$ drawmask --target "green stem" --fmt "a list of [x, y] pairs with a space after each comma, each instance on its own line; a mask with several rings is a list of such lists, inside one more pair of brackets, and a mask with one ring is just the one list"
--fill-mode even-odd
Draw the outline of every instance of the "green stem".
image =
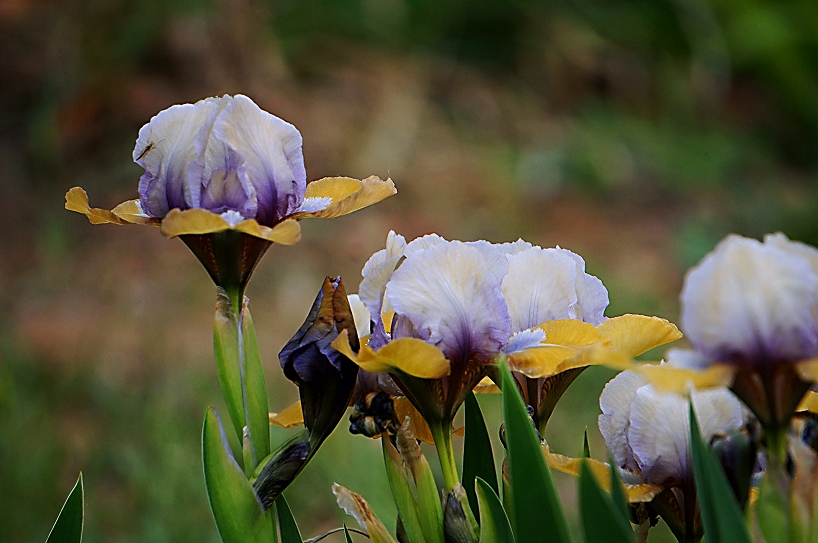
[[457, 470], [453, 446], [451, 427], [451, 421], [441, 421], [429, 424], [433, 436], [446, 487], [447, 494], [460, 482]]

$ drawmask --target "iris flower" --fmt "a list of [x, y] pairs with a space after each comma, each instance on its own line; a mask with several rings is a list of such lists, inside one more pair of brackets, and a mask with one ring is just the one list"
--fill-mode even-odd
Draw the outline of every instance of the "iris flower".
[[86, 191], [75, 186], [66, 195], [66, 209], [84, 214], [92, 224], [147, 224], [157, 226], [167, 238], [180, 237], [203, 264], [214, 281], [239, 300], [254, 267], [272, 243], [293, 244], [300, 240], [299, 220], [306, 217], [332, 218], [366, 207], [396, 193], [393, 181], [370, 177], [361, 181], [343, 177], [325, 178], [307, 184], [300, 132], [292, 125], [264, 111], [249, 98], [242, 95], [208, 98], [192, 104], [175, 105], [162, 111], [140, 129], [132, 159], [145, 170], [139, 181], [138, 199], [127, 201], [110, 210], [90, 207]]
[[[818, 375], [818, 250], [802, 243], [791, 241], [782, 233], [764, 236], [764, 242], [731, 234], [687, 273], [681, 295], [681, 323], [692, 345], [693, 350], [671, 350], [667, 357], [677, 368], [645, 368], [653, 383], [668, 390], [688, 386], [729, 385], [754, 413], [766, 431], [769, 452], [776, 458], [786, 459], [786, 430], [794, 410]], [[698, 371], [686, 372], [677, 366]]]
[[628, 364], [630, 359], [652, 348], [678, 339], [682, 335], [674, 325], [662, 318], [630, 314], [609, 318], [603, 316], [609, 301], [607, 289], [598, 278], [585, 272], [585, 261], [577, 254], [565, 249], [529, 247], [519, 252], [507, 255], [509, 270], [502, 283], [502, 290], [509, 309], [512, 335], [503, 350], [526, 404], [534, 408], [533, 415], [535, 424], [543, 435], [548, 420], [562, 394], [583, 370], [594, 364]]
[[[493, 371], [502, 358], [516, 371], [533, 379], [545, 378], [572, 368], [628, 355], [614, 351], [619, 344], [596, 328], [606, 321], [602, 315], [607, 302], [607, 293], [599, 280], [584, 273], [584, 262], [576, 254], [560, 249], [543, 249], [522, 241], [495, 245], [485, 241], [468, 242], [450, 241], [433, 234], [419, 238], [407, 244], [403, 237], [390, 231], [385, 249], [374, 254], [364, 266], [359, 296], [372, 318], [372, 332], [369, 343], [353, 354], [342, 333], [334, 345], [369, 372], [388, 372], [430, 426], [450, 488], [456, 481], [450, 429], [452, 419], [468, 393]], [[662, 333], [646, 342], [652, 346], [678, 337], [678, 330], [666, 321], [640, 317], [611, 325], [618, 342], [627, 348], [646, 343], [638, 324], [652, 325]], [[560, 264], [549, 267], [545, 261], [550, 258]]]
[[[607, 384], [600, 397], [599, 429], [616, 464], [630, 475], [630, 479], [658, 486], [663, 490], [650, 502], [669, 525], [679, 541], [699, 540], [703, 530], [697, 505], [690, 445], [689, 406], [687, 398], [683, 395], [659, 391], [638, 373], [625, 370]], [[714, 436], [739, 430], [745, 425], [748, 415], [737, 398], [724, 387], [702, 390], [693, 390], [690, 396], [705, 442], [709, 442]]]

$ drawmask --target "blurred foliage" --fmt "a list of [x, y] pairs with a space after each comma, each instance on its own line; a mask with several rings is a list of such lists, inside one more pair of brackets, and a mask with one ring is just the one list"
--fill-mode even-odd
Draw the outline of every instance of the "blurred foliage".
[[[274, 410], [283, 408], [295, 395], [280, 378], [274, 356], [304, 317], [323, 275], [343, 274], [352, 292], [364, 260], [382, 245], [389, 227], [411, 237], [434, 230], [450, 238], [526, 239], [542, 245], [562, 245], [583, 254], [611, 291], [610, 315], [641, 311], [675, 319], [682, 274], [730, 230], [756, 236], [779, 229], [802, 241], [818, 244], [818, 158], [814, 135], [818, 129], [818, 4], [812, 0], [471, 0], [285, 0], [269, 2], [250, 0], [68, 0], [61, 2], [14, 0], [1, 4], [0, 175], [4, 212], [0, 217], [0, 305], [0, 484], [9, 503], [0, 504], [0, 541], [42, 541], [79, 469], [86, 473], [87, 541], [216, 541], [201, 478], [199, 435], [205, 407], [219, 396], [209, 347], [213, 291], [181, 244], [166, 242], [148, 229], [95, 228], [61, 210], [64, 190], [81, 182], [98, 205], [114, 204], [133, 195], [140, 171], [129, 158], [138, 128], [166, 106], [216, 94], [242, 92], [302, 129], [310, 179], [332, 174], [393, 176], [401, 193], [385, 204], [332, 224], [308, 225], [303, 243], [293, 248], [273, 248], [250, 287]], [[384, 474], [376, 469], [378, 447], [337, 431], [287, 495], [306, 537], [341, 523], [328, 487], [333, 479], [366, 495], [384, 520], [393, 518]], [[558, 451], [579, 452], [582, 429], [561, 414], [568, 409], [592, 429], [592, 451], [603, 450], [594, 434], [597, 396], [607, 374], [589, 371], [574, 385], [552, 420], [549, 439]]]

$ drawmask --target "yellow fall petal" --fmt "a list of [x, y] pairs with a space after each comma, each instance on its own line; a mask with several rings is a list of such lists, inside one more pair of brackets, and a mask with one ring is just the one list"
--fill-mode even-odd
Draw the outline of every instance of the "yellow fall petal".
[[434, 439], [430, 429], [427, 423], [423, 417], [406, 397], [399, 397], [394, 400], [395, 415], [398, 421], [404, 421], [408, 416], [415, 437], [425, 443], [430, 444], [434, 444]]
[[818, 414], [818, 393], [812, 391], [808, 391], [802, 399], [796, 410], [797, 411], [802, 412], [806, 411], [807, 412]]
[[185, 210], [171, 209], [162, 221], [161, 228], [162, 234], [169, 238], [191, 234], [207, 234], [216, 233], [232, 229], [246, 234], [279, 244], [288, 245], [296, 243], [300, 240], [300, 227], [294, 219], [287, 219], [271, 228], [260, 224], [254, 219], [247, 219], [233, 226], [218, 214], [199, 208], [193, 208]]
[[230, 224], [219, 215], [204, 209], [196, 208], [184, 210], [174, 209], [169, 211], [162, 221], [161, 231], [164, 236], [170, 238], [188, 234], [207, 234], [219, 232], [230, 229]]
[[119, 217], [111, 211], [99, 208], [90, 208], [88, 196], [85, 190], [80, 187], [73, 187], [65, 194], [65, 209], [83, 214], [86, 216], [91, 224], [129, 224], [129, 222]]
[[390, 342], [380, 348], [377, 352], [367, 346], [362, 346], [357, 356], [352, 350], [349, 344], [348, 334], [346, 330], [342, 330], [331, 346], [352, 360], [363, 370], [375, 373], [399, 371], [411, 376], [426, 379], [437, 379], [449, 374], [451, 367], [442, 352], [436, 347], [416, 338], [401, 338]]
[[696, 371], [665, 364], [660, 365], [650, 364], [643, 364], [637, 366], [634, 370], [641, 374], [651, 384], [662, 392], [674, 392], [680, 394], [687, 394], [690, 389], [708, 388], [722, 386], [730, 386], [735, 375], [737, 368], [724, 364], [714, 364], [701, 371]]
[[508, 355], [510, 369], [532, 378], [544, 378], [561, 372], [560, 366], [566, 361], [573, 358], [586, 348], [596, 345], [610, 345], [610, 339], [594, 326], [588, 323], [574, 319], [547, 321], [537, 327], [545, 332], [545, 340], [541, 345]]
[[594, 325], [576, 319], [549, 320], [535, 327], [544, 331], [546, 336], [543, 344], [550, 345], [557, 345], [571, 347], [577, 349], [598, 343], [609, 344], [610, 340]]
[[[578, 477], [583, 459], [572, 458], [556, 453], [552, 453], [548, 446], [543, 446], [543, 453], [549, 467], [558, 471]], [[661, 486], [649, 483], [640, 484], [624, 484], [628, 503], [649, 502], [663, 490]], [[610, 465], [593, 459], [584, 459], [599, 485], [608, 492], [611, 492], [610, 479]]]
[[599, 324], [597, 328], [611, 339], [613, 348], [621, 351], [627, 355], [633, 357], [637, 356], [655, 347], [680, 339], [683, 335], [676, 326], [667, 320], [658, 317], [633, 314], [627, 314], [610, 318]]
[[333, 203], [339, 202], [361, 190], [363, 184], [362, 181], [353, 178], [343, 177], [328, 177], [313, 181], [307, 184], [305, 198], [331, 198]]
[[294, 218], [308, 217], [325, 218], [332, 218], [347, 214], [376, 203], [390, 196], [394, 195], [397, 191], [391, 179], [383, 180], [374, 175], [361, 181], [354, 179], [342, 177], [326, 178], [315, 181], [307, 185], [306, 197], [332, 197], [332, 203], [326, 208], [320, 211], [295, 214]]
[[301, 231], [300, 226], [296, 220], [292, 219], [287, 219], [275, 225], [271, 228], [266, 226], [260, 225], [254, 218], [240, 222], [235, 228], [235, 230], [282, 245], [292, 245], [300, 241], [301, 235]]
[[484, 377], [476, 386], [473, 391], [478, 394], [492, 394], [501, 392], [500, 388], [488, 377]]
[[814, 382], [818, 382], [818, 358], [813, 358], [796, 363], [796, 368], [799, 375], [804, 381]]
[[607, 346], [598, 344], [587, 347], [578, 351], [575, 355], [559, 364], [553, 374], [558, 374], [571, 369], [595, 365], [601, 365], [621, 371], [630, 369], [634, 369], [643, 365], [634, 361], [631, 357], [626, 355], [620, 351]]
[[304, 424], [303, 413], [300, 400], [289, 406], [279, 413], [269, 413], [269, 424], [283, 428], [290, 428]]

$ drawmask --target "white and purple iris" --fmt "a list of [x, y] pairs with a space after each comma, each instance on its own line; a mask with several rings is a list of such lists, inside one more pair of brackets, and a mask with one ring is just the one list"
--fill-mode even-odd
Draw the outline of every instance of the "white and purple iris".
[[294, 126], [263, 110], [248, 97], [241, 95], [208, 98], [192, 104], [175, 105], [162, 111], [140, 130], [133, 154], [134, 161], [145, 169], [138, 186], [140, 206], [149, 217], [162, 218], [172, 209], [201, 208], [219, 214], [232, 225], [253, 217], [262, 225], [271, 226], [298, 211], [316, 211], [330, 205], [331, 199], [305, 202], [306, 180], [301, 134]]
[[[437, 403], [438, 413], [432, 413], [432, 418], [452, 416], [465, 397], [486, 374], [498, 356], [516, 354], [542, 345], [546, 333], [536, 327], [545, 321], [556, 319], [578, 319], [596, 325], [604, 320], [603, 312], [608, 303], [607, 291], [599, 279], [586, 273], [584, 262], [578, 255], [563, 249], [543, 249], [521, 240], [513, 243], [493, 244], [485, 241], [465, 242], [448, 240], [433, 234], [418, 238], [409, 243], [400, 235], [390, 231], [385, 249], [375, 253], [363, 268], [359, 296], [368, 313], [365, 317], [361, 307], [355, 320], [372, 319], [372, 332], [368, 347], [376, 350], [402, 338], [415, 338], [437, 347], [449, 362], [450, 374], [436, 380], [433, 391], [418, 392], [412, 384], [402, 387], [426, 416], [422, 404]], [[406, 385], [406, 375], [397, 377]]]
[[770, 366], [777, 363], [802, 361], [818, 356], [818, 249], [791, 240], [779, 233], [765, 236], [764, 242], [731, 234], [687, 274], [681, 296], [681, 324], [696, 353], [675, 353], [694, 363], [697, 357], [700, 365], [718, 362], [753, 367]]

